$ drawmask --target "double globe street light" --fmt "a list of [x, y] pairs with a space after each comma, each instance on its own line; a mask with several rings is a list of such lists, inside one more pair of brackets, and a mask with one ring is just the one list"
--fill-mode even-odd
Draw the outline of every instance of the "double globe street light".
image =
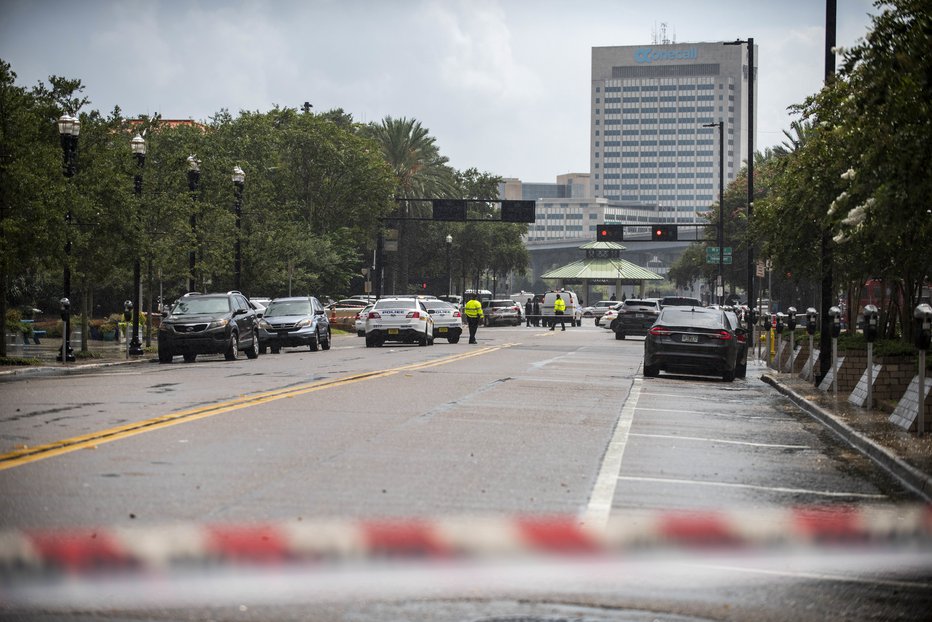
[[242, 198], [245, 181], [245, 173], [238, 165], [233, 168], [232, 180], [234, 185], [234, 207], [236, 232], [235, 249], [234, 278], [234, 289], [241, 292], [241, 271], [242, 267], [241, 244], [241, 224]]
[[[133, 297], [132, 322], [132, 335], [129, 347], [129, 355], [140, 355], [144, 354], [139, 338], [139, 320], [141, 277], [140, 259], [137, 246], [133, 267]], [[147, 148], [146, 140], [138, 133], [131, 141], [132, 152], [137, 162], [137, 172], [134, 177], [134, 191], [137, 202], [137, 216], [141, 208], [142, 182], [143, 184], [142, 172], [144, 167]]]

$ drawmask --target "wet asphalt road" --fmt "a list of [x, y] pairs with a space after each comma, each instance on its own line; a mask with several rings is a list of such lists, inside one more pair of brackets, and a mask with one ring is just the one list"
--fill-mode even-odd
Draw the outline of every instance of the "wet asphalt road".
[[[733, 381], [666, 375], [647, 380], [640, 375], [642, 340], [617, 341], [589, 321], [583, 327], [553, 332], [526, 327], [480, 329], [480, 345], [389, 346], [368, 350], [356, 336], [338, 337], [329, 352], [297, 351], [232, 362], [206, 356], [192, 364], [147, 364], [69, 376], [0, 382], [0, 454], [69, 439], [70, 446], [7, 462], [0, 474], [0, 529], [142, 524], [295, 521], [311, 518], [403, 518], [471, 514], [568, 514], [596, 526], [626, 511], [838, 506], [913, 501], [906, 492], [757, 379], [753, 363], [747, 379]], [[634, 619], [632, 609], [716, 619], [894, 619], [920, 619], [932, 603], [930, 567], [900, 551], [852, 552], [836, 557], [775, 552], [753, 559], [630, 560], [606, 582], [566, 577], [560, 568], [527, 587], [513, 576], [469, 594], [470, 606], [454, 606], [464, 594], [432, 591], [430, 576], [410, 579], [424, 588], [386, 605], [384, 594], [359, 594], [350, 603], [322, 604], [316, 596], [311, 618], [304, 599], [270, 602], [254, 594], [257, 606], [228, 601], [231, 589], [193, 582], [213, 609], [186, 602], [181, 610], [215, 619], [487, 619], [507, 611], [533, 619]], [[533, 609], [538, 601], [601, 608], [572, 614]], [[174, 619], [179, 610], [146, 606], [151, 619]], [[433, 596], [431, 604], [411, 605], [415, 596]], [[81, 618], [63, 605], [68, 620]]]

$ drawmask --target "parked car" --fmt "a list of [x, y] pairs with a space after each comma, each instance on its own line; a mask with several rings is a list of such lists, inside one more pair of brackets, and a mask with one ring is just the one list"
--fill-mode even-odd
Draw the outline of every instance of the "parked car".
[[737, 312], [726, 310], [725, 315], [737, 340], [738, 350], [736, 357], [735, 374], [735, 378], [745, 378], [747, 369], [748, 341], [748, 331], [742, 325]]
[[248, 300], [253, 307], [256, 311], [259, 318], [263, 316], [266, 308], [272, 300], [266, 297], [250, 297]]
[[275, 354], [279, 353], [282, 347], [308, 347], [311, 352], [319, 349], [330, 350], [332, 340], [330, 324], [324, 307], [316, 297], [287, 297], [274, 299], [266, 309], [264, 317], [259, 321], [259, 336], [260, 352], [265, 353], [267, 347]]
[[702, 303], [698, 298], [677, 296], [667, 296], [660, 299], [660, 307], [661, 309], [668, 306], [688, 306], [703, 307]]
[[723, 311], [701, 307], [669, 306], [662, 309], [657, 320], [648, 332], [645, 342], [643, 373], [645, 377], [656, 377], [661, 371], [703, 375], [720, 375], [725, 382], [734, 380], [738, 348], [737, 340]]
[[627, 299], [620, 305], [613, 329], [617, 340], [623, 340], [629, 335], [645, 335], [657, 319], [660, 312], [658, 302], [654, 300], [634, 299]]
[[432, 317], [433, 321], [433, 334], [434, 338], [440, 337], [447, 339], [449, 343], [454, 344], [458, 342], [463, 330], [462, 315], [459, 309], [453, 304], [439, 300], [425, 300], [423, 303]]
[[237, 359], [240, 351], [244, 351], [249, 359], [255, 359], [259, 356], [258, 318], [255, 310], [241, 292], [233, 292], [209, 294], [189, 293], [177, 300], [168, 313], [161, 321], [158, 333], [158, 358], [160, 363], [171, 363], [175, 355], [181, 354], [186, 362], [194, 362], [198, 354], [223, 354], [228, 361]]
[[385, 341], [408, 343], [416, 343], [421, 346], [433, 345], [433, 320], [426, 307], [424, 302], [415, 297], [390, 297], [378, 300], [368, 314], [365, 324], [366, 347], [381, 347]]
[[582, 316], [582, 309], [577, 295], [573, 291], [565, 290], [560, 291], [550, 291], [544, 294], [541, 310], [545, 326], [551, 326], [554, 321], [554, 302], [558, 293], [565, 303], [566, 307], [564, 314], [567, 322], [572, 326], [581, 326]]
[[365, 337], [365, 321], [369, 311], [371, 310], [374, 304], [374, 303], [368, 305], [357, 312], [355, 317], [354, 326], [357, 336], [361, 337]]
[[[582, 316], [586, 318], [592, 317], [598, 319], [609, 309], [617, 305], [619, 301], [607, 300], [602, 300], [595, 303], [594, 305], [586, 307], [582, 310]], [[598, 325], [599, 321], [596, 321], [596, 325]]]
[[483, 301], [483, 324], [486, 326], [493, 326], [497, 324], [510, 324], [517, 327], [522, 321], [522, 314], [520, 306], [514, 301], [509, 299], [499, 299]]

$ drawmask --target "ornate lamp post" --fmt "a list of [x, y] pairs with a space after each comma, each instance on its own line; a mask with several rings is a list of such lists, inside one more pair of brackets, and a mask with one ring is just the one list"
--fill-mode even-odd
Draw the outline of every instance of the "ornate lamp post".
[[189, 270], [188, 291], [196, 291], [196, 253], [197, 243], [196, 238], [197, 210], [196, 206], [198, 197], [197, 193], [199, 188], [200, 174], [199, 165], [201, 161], [193, 154], [187, 158], [188, 168], [187, 177], [189, 190], [191, 194], [192, 202], [192, 209], [190, 219], [190, 223], [192, 234], [194, 241], [192, 248], [189, 252]]
[[233, 168], [232, 180], [234, 185], [234, 206], [236, 231], [235, 252], [234, 277], [234, 289], [241, 292], [241, 272], [242, 268], [241, 245], [241, 223], [242, 197], [245, 181], [245, 173], [238, 165]]
[[[138, 247], [133, 266], [133, 299], [132, 322], [132, 335], [129, 347], [129, 355], [140, 355], [144, 354], [139, 338], [139, 311], [141, 304], [140, 296], [141, 282], [141, 274], [140, 261]], [[137, 162], [137, 172], [134, 177], [134, 191], [137, 201], [137, 215], [141, 207], [142, 181], [143, 183], [142, 173], [144, 166], [147, 147], [145, 139], [138, 133], [131, 141], [132, 152]]]
[[[71, 291], [70, 258], [71, 249], [70, 230], [72, 223], [72, 214], [70, 206], [65, 216], [66, 236], [63, 278], [63, 297], [61, 301], [63, 325], [63, 337], [62, 348], [56, 358], [63, 363], [76, 360], [70, 344], [70, 303]], [[78, 140], [81, 124], [79, 119], [65, 113], [58, 119], [57, 124], [60, 135], [60, 142], [63, 153], [63, 173], [66, 178], [70, 178], [75, 175]]]
[[448, 234], [445, 239], [446, 245], [446, 264], [448, 280], [448, 284], [447, 293], [448, 295], [453, 293], [452, 278], [451, 255], [452, 246], [453, 240], [452, 235]]

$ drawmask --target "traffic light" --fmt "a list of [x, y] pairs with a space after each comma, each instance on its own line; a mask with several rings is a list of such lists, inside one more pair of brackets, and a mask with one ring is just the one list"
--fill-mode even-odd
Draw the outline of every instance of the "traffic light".
[[432, 199], [432, 214], [433, 220], [440, 221], [466, 221], [466, 201], [461, 199]]
[[597, 241], [606, 241], [619, 242], [624, 240], [624, 225], [618, 224], [602, 224], [597, 227]]
[[656, 225], [652, 227], [652, 241], [677, 241], [677, 225]]

